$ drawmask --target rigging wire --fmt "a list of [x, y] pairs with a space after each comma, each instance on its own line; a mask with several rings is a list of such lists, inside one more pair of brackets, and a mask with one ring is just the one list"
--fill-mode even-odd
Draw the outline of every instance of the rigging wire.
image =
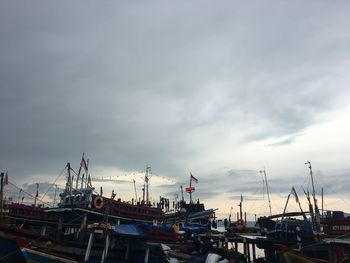
[[52, 184], [50, 186], [41, 198], [39, 202], [43, 202], [42, 201], [46, 195], [51, 189], [53, 185], [55, 185], [58, 179], [60, 178], [64, 171], [67, 167], [67, 165], [66, 165], [61, 172], [56, 178]]
[[[13, 182], [8, 181], [8, 183], [17, 189], [26, 194], [33, 199], [35, 199], [35, 196], [34, 196], [21, 188], [12, 183]], [[39, 201], [42, 203], [47, 205], [51, 207], [53, 207], [49, 202]]]

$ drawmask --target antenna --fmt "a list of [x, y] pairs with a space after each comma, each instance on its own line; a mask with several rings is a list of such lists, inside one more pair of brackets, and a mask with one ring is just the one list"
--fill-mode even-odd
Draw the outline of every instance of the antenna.
[[262, 170], [258, 171], [262, 174], [264, 174], [265, 181], [268, 198], [269, 206], [270, 215], [272, 215], [272, 212], [271, 205], [269, 192], [268, 183], [266, 175], [265, 167], [264, 170]]

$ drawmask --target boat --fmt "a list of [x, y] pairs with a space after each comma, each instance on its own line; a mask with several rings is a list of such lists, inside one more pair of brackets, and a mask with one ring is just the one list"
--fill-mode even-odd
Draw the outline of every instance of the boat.
[[[8, 210], [4, 217], [0, 219], [0, 241], [9, 238], [13, 240], [20, 239], [32, 246], [21, 247], [20, 256], [26, 258], [23, 260], [37, 260], [39, 263], [42, 256], [48, 262], [70, 261], [115, 260], [130, 258], [146, 260], [151, 259], [159, 259], [161, 243], [174, 247], [186, 246], [188, 235], [182, 228], [189, 222], [205, 222], [205, 229], [199, 228], [203, 231], [207, 230], [207, 221], [211, 219], [214, 209], [204, 209], [204, 203], [182, 202], [179, 207], [181, 211], [179, 219], [177, 212], [169, 217], [169, 208], [167, 204], [167, 214], [163, 211], [165, 199], [161, 198], [160, 202], [152, 206], [148, 198], [148, 167], [145, 177], [146, 186], [143, 200], [134, 200], [130, 202], [123, 201], [114, 194], [110, 197], [102, 196], [102, 190], [98, 194], [92, 185], [85, 159], [83, 155], [75, 181], [70, 163], [66, 164], [67, 178], [64, 191], [60, 195], [60, 200], [55, 208], [36, 203], [37, 194], [33, 205], [13, 202], [8, 205]], [[82, 169], [86, 172], [81, 174]], [[185, 217], [183, 213], [186, 209]]]
[[343, 211], [326, 211], [325, 215], [322, 217], [321, 222], [325, 236], [329, 238], [341, 237], [346, 236], [350, 236], [350, 214], [348, 214]]
[[201, 203], [198, 198], [195, 202], [192, 198], [192, 195], [195, 191], [195, 187], [192, 186], [192, 182], [198, 183], [198, 179], [196, 178], [190, 172], [190, 180], [189, 187], [186, 187], [185, 191], [189, 194], [190, 198], [189, 202], [186, 202], [184, 198], [183, 189], [182, 185], [180, 186], [181, 192], [181, 199], [179, 202], [175, 202], [174, 211], [169, 211], [165, 213], [164, 222], [171, 224], [176, 223], [186, 225], [191, 223], [195, 223], [208, 226], [212, 224], [213, 219], [215, 219], [215, 209], [205, 209], [204, 203]]

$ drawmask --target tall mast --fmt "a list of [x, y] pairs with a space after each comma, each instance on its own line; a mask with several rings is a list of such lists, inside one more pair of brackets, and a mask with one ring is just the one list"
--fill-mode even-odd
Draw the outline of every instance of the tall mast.
[[266, 188], [267, 192], [268, 198], [269, 207], [270, 215], [272, 215], [272, 212], [271, 205], [269, 192], [268, 183], [266, 175], [265, 167], [264, 170], [262, 170], [258, 171], [262, 174], [263, 173], [264, 175]]
[[304, 164], [308, 165], [308, 167], [310, 170], [310, 175], [312, 184], [313, 194], [312, 192], [314, 202], [315, 212], [315, 219], [317, 224], [318, 224], [320, 219], [319, 214], [319, 210], [317, 204], [317, 200], [316, 198], [314, 184], [313, 175], [311, 163], [312, 162], [308, 161]]
[[240, 207], [240, 218], [242, 221], [243, 215], [242, 208], [243, 198], [242, 193], [241, 196], [240, 202], [238, 206]]
[[55, 187], [54, 198], [53, 207], [55, 207], [57, 194], [57, 188], [58, 188], [56, 184], [55, 183]]
[[137, 197], [137, 193], [136, 189], [135, 180], [133, 178], [134, 189], [135, 193], [135, 197], [137, 199], [135, 199], [137, 203], [138, 198]]
[[192, 204], [192, 184], [191, 186], [192, 179], [190, 175], [190, 192], [189, 190], [190, 196], [190, 204]]
[[68, 161], [67, 166], [68, 179], [67, 181], [68, 189], [66, 190], [70, 192], [70, 196], [72, 196], [72, 178], [70, 173], [71, 171], [71, 167], [69, 162]]
[[4, 217], [3, 216], [3, 193], [4, 179], [4, 175], [3, 171], [0, 175], [1, 179], [0, 180], [1, 180], [0, 185], [1, 183], [0, 190], [0, 218]]
[[149, 182], [151, 170], [151, 167], [147, 166], [146, 170], [145, 179], [145, 184], [146, 200], [146, 204], [148, 207], [149, 201]]
[[36, 193], [34, 202], [34, 206], [35, 208], [38, 196], [38, 191], [39, 185], [40, 184], [36, 183]]
[[304, 192], [307, 198], [309, 206], [309, 210], [313, 224], [315, 222], [315, 218], [313, 208], [313, 206], [310, 199], [309, 191], [307, 189], [307, 193], [304, 189]]
[[321, 205], [322, 217], [323, 219], [324, 215], [324, 200], [323, 199], [324, 197], [323, 190], [323, 186], [321, 190], [322, 190], [321, 192], [322, 196], [321, 202], [322, 201]]
[[142, 203], [145, 204], [145, 185], [144, 183], [142, 190], [143, 194]]
[[182, 199], [182, 202], [184, 202], [183, 188], [183, 187], [181, 184], [180, 186]]

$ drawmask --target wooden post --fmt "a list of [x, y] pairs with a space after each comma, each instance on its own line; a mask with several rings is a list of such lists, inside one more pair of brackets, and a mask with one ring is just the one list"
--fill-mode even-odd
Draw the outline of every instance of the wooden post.
[[224, 247], [227, 251], [228, 249], [228, 239], [229, 238], [225, 237], [225, 242], [224, 240], [225, 244], [224, 242]]
[[246, 238], [243, 238], [243, 245], [244, 255], [247, 255], [247, 249], [246, 242]]
[[148, 247], [147, 246], [145, 254], [144, 263], [148, 263], [149, 257], [149, 252], [150, 248]]
[[107, 257], [109, 245], [109, 235], [107, 232], [106, 235], [105, 246], [102, 254], [101, 263], [105, 263], [104, 262]]
[[126, 250], [125, 257], [124, 257], [126, 261], [129, 259], [129, 251], [130, 245], [128, 242]]
[[93, 242], [94, 234], [95, 233], [91, 232], [90, 235], [87, 249], [86, 250], [85, 259], [84, 257], [84, 262], [87, 262], [89, 259], [90, 254], [91, 250], [92, 242]]
[[250, 261], [250, 247], [249, 243], [246, 244], [247, 246], [248, 260], [249, 263]]
[[253, 261], [257, 260], [256, 259], [256, 251], [255, 244], [252, 244], [252, 249], [253, 257]]
[[46, 233], [46, 225], [43, 225], [41, 233], [41, 234], [43, 237]]

